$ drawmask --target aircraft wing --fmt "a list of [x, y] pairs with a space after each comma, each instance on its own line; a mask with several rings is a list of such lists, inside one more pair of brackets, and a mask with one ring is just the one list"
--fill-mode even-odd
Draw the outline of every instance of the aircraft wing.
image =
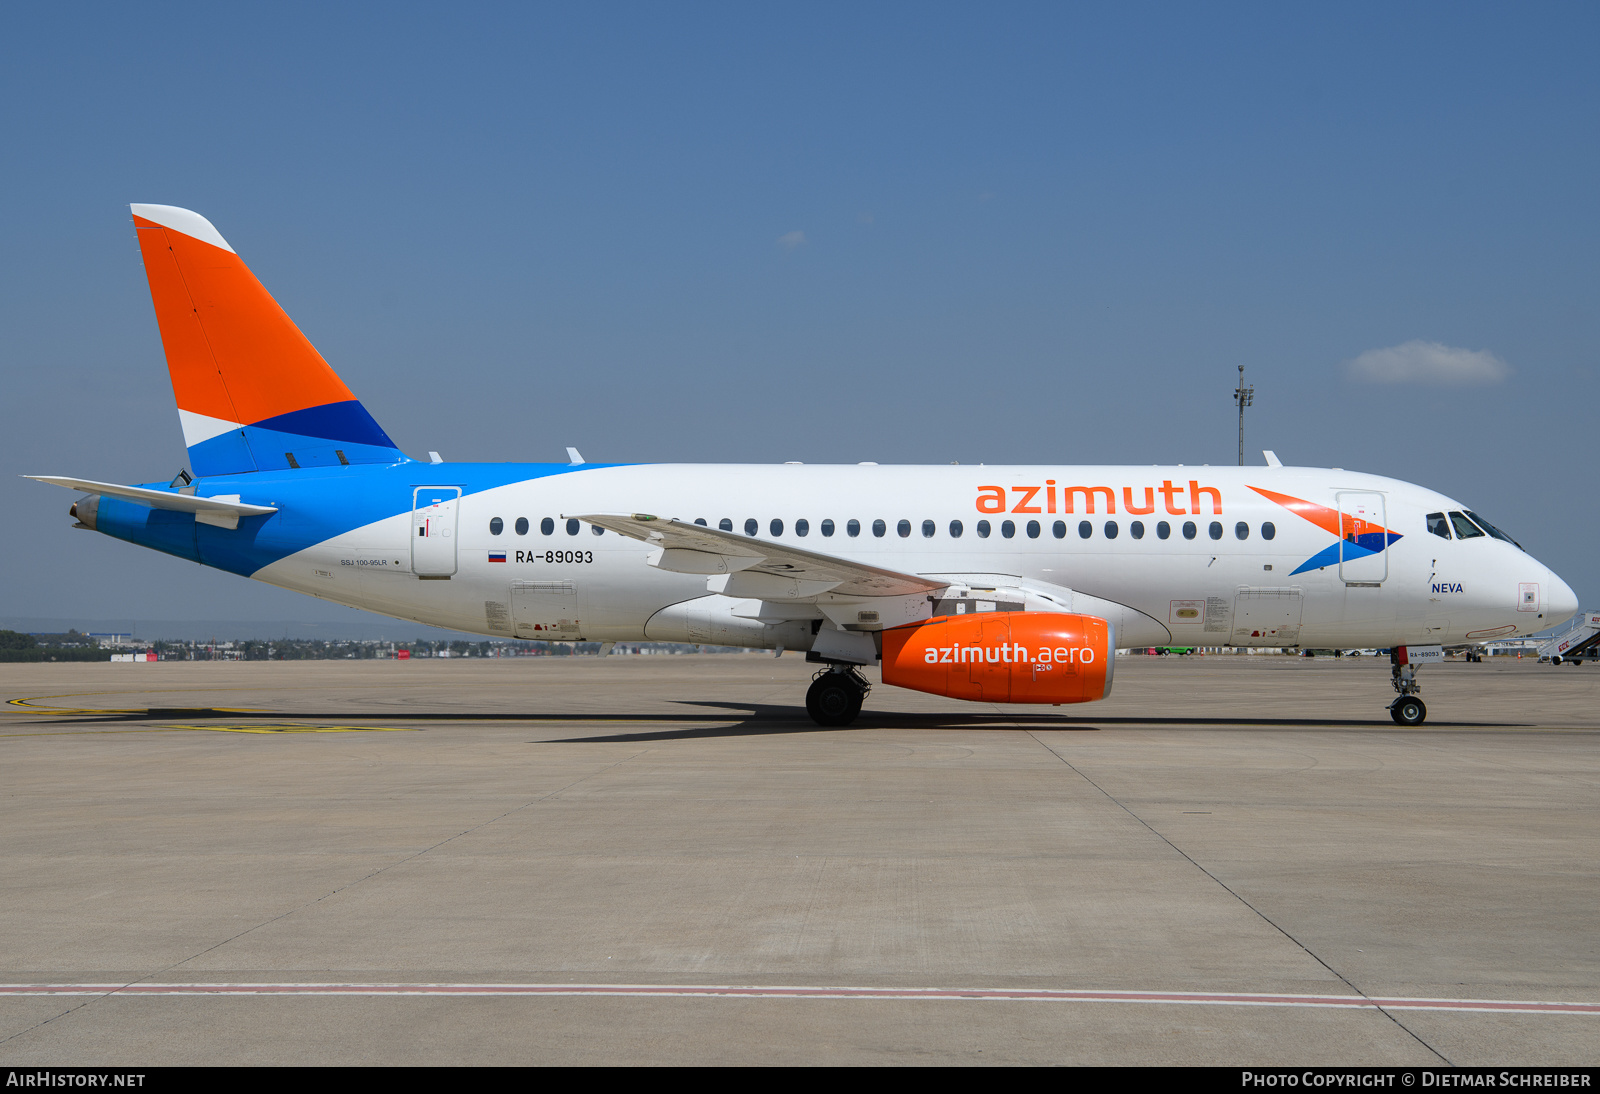
[[237, 494], [210, 498], [151, 489], [57, 476], [22, 476], [30, 479], [98, 495], [120, 498], [153, 508], [192, 513], [204, 522], [230, 528], [236, 527], [240, 516], [266, 515], [279, 511], [276, 507], [241, 503]]
[[[651, 560], [651, 564], [668, 571], [711, 575], [758, 574], [794, 583], [788, 596], [763, 594], [766, 599], [785, 599], [827, 592], [859, 596], [894, 596], [928, 592], [945, 588], [949, 583], [872, 566], [863, 563], [675, 519], [637, 513], [576, 515], [578, 519], [661, 549], [661, 554]], [[768, 582], [777, 594], [785, 585]]]

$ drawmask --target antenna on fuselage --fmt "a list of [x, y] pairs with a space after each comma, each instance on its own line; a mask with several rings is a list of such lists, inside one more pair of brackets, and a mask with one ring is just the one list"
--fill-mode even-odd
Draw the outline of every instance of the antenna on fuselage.
[[1238, 465], [1242, 467], [1244, 463], [1244, 409], [1252, 404], [1254, 390], [1253, 386], [1245, 386], [1243, 374], [1244, 367], [1241, 363], [1238, 367], [1239, 377], [1239, 384], [1234, 393], [1236, 404], [1238, 408]]

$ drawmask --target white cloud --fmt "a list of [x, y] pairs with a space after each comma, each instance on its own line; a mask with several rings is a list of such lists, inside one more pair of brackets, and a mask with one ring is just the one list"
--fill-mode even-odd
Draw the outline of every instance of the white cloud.
[[778, 237], [776, 244], [787, 250], [793, 250], [805, 244], [807, 239], [802, 231], [795, 230]]
[[1459, 385], [1477, 385], [1497, 383], [1510, 375], [1511, 370], [1506, 363], [1487, 350], [1474, 351], [1421, 340], [1412, 340], [1391, 347], [1366, 351], [1347, 363], [1348, 372], [1352, 379], [1365, 382], [1389, 384], [1416, 383]]

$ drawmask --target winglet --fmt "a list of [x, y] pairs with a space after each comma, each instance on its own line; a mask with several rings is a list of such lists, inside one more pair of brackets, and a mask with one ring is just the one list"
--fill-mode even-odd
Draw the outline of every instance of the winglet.
[[1284, 466], [1273, 450], [1263, 450], [1263, 455], [1265, 459], [1267, 466], [1277, 468]]

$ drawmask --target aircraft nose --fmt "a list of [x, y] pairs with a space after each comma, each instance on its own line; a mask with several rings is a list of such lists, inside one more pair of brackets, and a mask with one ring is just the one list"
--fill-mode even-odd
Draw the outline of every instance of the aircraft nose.
[[1549, 626], [1558, 625], [1567, 620], [1577, 613], [1580, 605], [1577, 596], [1572, 588], [1558, 576], [1550, 573], [1550, 592], [1548, 596], [1545, 624]]

